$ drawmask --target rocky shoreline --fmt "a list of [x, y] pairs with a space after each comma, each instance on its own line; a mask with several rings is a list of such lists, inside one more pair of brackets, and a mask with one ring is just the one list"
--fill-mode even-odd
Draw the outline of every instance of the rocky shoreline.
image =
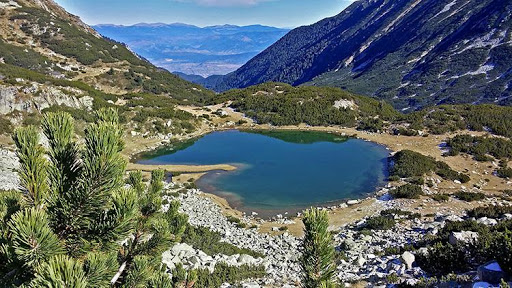
[[[420, 279], [428, 275], [415, 263], [415, 255], [407, 251], [395, 255], [389, 252], [417, 242], [430, 235], [436, 235], [448, 221], [463, 221], [465, 215], [457, 215], [457, 211], [444, 211], [430, 217], [409, 219], [396, 216], [397, 224], [392, 229], [383, 231], [375, 230], [369, 235], [360, 232], [359, 228], [363, 227], [369, 217], [341, 227], [337, 227], [334, 231], [336, 248], [344, 252], [344, 257], [338, 261], [336, 275], [340, 282], [347, 285], [351, 283], [364, 282], [371, 283], [371, 287], [386, 287], [391, 276], [396, 277], [401, 281], [411, 285], [418, 283]], [[243, 263], [248, 263], [256, 265], [264, 265], [267, 273], [266, 277], [244, 283], [243, 287], [299, 287], [300, 269], [298, 262], [300, 255], [300, 239], [286, 233], [276, 236], [259, 233], [254, 229], [240, 228], [228, 221], [221, 211], [220, 207], [210, 199], [203, 196], [201, 191], [192, 189], [185, 193], [179, 195], [176, 199], [181, 201], [181, 210], [190, 216], [189, 221], [191, 225], [206, 227], [223, 235], [223, 241], [230, 243], [242, 248], [248, 248], [266, 255], [265, 259], [241, 258], [238, 254], [231, 258], [219, 255], [215, 260], [207, 259], [198, 263], [198, 267], [208, 267], [212, 262], [223, 261], [231, 265], [239, 265]], [[403, 204], [394, 200], [377, 200], [382, 211], [388, 209], [404, 209]], [[498, 220], [492, 219], [475, 219], [486, 225], [495, 225]], [[467, 241], [466, 236], [455, 233], [455, 241]], [[480, 204], [496, 204], [496, 199], [489, 198]], [[244, 217], [243, 221], [250, 222], [253, 217]], [[414, 253], [425, 253], [425, 251], [418, 251]]]

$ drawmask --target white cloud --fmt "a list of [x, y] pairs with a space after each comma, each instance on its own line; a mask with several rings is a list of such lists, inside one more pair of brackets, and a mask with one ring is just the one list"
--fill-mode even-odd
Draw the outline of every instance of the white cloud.
[[207, 6], [251, 6], [259, 4], [259, 3], [272, 1], [274, 0], [175, 0], [173, 1], [180, 2], [191, 2], [196, 3], [200, 5]]

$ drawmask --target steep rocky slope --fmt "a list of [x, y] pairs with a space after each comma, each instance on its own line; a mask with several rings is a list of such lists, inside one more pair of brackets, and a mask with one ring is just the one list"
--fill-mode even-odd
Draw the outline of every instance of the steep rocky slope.
[[277, 81], [298, 85], [302, 84], [335, 86], [345, 88], [351, 91], [391, 101], [395, 106], [406, 110], [440, 103], [478, 103], [493, 102], [501, 104], [510, 104], [511, 89], [512, 47], [512, 2], [505, 0], [361, 0], [355, 2], [337, 16], [325, 19], [313, 25], [297, 28], [233, 73], [226, 76], [221, 83], [213, 83], [213, 87], [218, 90], [244, 87], [268, 81]]

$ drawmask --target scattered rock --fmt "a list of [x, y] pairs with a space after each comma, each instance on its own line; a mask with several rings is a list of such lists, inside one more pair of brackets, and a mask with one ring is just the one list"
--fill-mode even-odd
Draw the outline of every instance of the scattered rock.
[[366, 258], [365, 260], [361, 255], [357, 260], [357, 263], [359, 267], [363, 267], [366, 262]]
[[456, 245], [461, 243], [465, 244], [470, 243], [475, 243], [478, 239], [478, 234], [477, 232], [467, 231], [463, 231], [459, 232], [452, 232], [449, 237], [449, 243], [453, 245]]
[[0, 190], [10, 190], [19, 189], [19, 180], [18, 176], [16, 172], [19, 166], [18, 158], [17, 158], [15, 153], [7, 150], [0, 149]]
[[[222, 260], [228, 264], [237, 266], [250, 263], [254, 265], [265, 265], [267, 274], [264, 278], [257, 281], [259, 286], [283, 287], [288, 284], [294, 286], [300, 279], [300, 267], [298, 263], [300, 240], [286, 233], [282, 235], [276, 236], [260, 233], [254, 229], [246, 229], [237, 227], [235, 224], [229, 222], [226, 217], [222, 214], [221, 208], [210, 199], [202, 196], [200, 191], [196, 189], [190, 189], [188, 193], [180, 194], [177, 200], [181, 202], [181, 211], [189, 215], [189, 221], [191, 225], [206, 227], [213, 231], [221, 233], [223, 237], [222, 241], [230, 243], [241, 248], [246, 248], [262, 253], [267, 256], [262, 259], [252, 257], [248, 255], [237, 255], [229, 256], [215, 255], [215, 264]], [[200, 265], [204, 265], [210, 263], [207, 261], [202, 261], [200, 256]], [[272, 231], [279, 230], [279, 227], [272, 227]], [[279, 222], [285, 222], [290, 221], [283, 218]], [[177, 187], [178, 191], [182, 187]], [[185, 263], [189, 260], [185, 259]]]
[[489, 226], [494, 226], [498, 224], [498, 222], [497, 220], [485, 217], [482, 217], [477, 220], [478, 223], [481, 224]]
[[407, 251], [401, 255], [401, 258], [400, 258], [403, 263], [407, 265], [407, 269], [409, 269], [409, 270], [413, 268], [413, 265], [415, 261], [415, 256], [411, 252]]

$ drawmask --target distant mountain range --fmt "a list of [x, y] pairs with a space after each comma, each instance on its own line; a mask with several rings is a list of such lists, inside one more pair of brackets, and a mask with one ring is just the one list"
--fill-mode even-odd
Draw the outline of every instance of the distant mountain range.
[[106, 25], [93, 26], [99, 33], [105, 36], [127, 44], [133, 51], [149, 60], [154, 64], [173, 72], [206, 76], [219, 74], [224, 75], [237, 69], [286, 34], [290, 30], [259, 25], [243, 26], [226, 25], [205, 27], [204, 28], [180, 23], [169, 24], [157, 23], [141, 23], [132, 26]]
[[405, 111], [427, 106], [446, 103], [496, 103], [506, 105], [512, 103], [512, 1], [508, 0], [358, 0], [338, 15], [312, 25], [294, 29], [276, 43], [252, 59], [238, 70], [222, 78], [203, 79], [200, 83], [221, 92], [231, 88], [241, 88], [269, 81], [283, 82], [295, 85], [316, 85], [341, 87], [353, 92], [386, 100]]

